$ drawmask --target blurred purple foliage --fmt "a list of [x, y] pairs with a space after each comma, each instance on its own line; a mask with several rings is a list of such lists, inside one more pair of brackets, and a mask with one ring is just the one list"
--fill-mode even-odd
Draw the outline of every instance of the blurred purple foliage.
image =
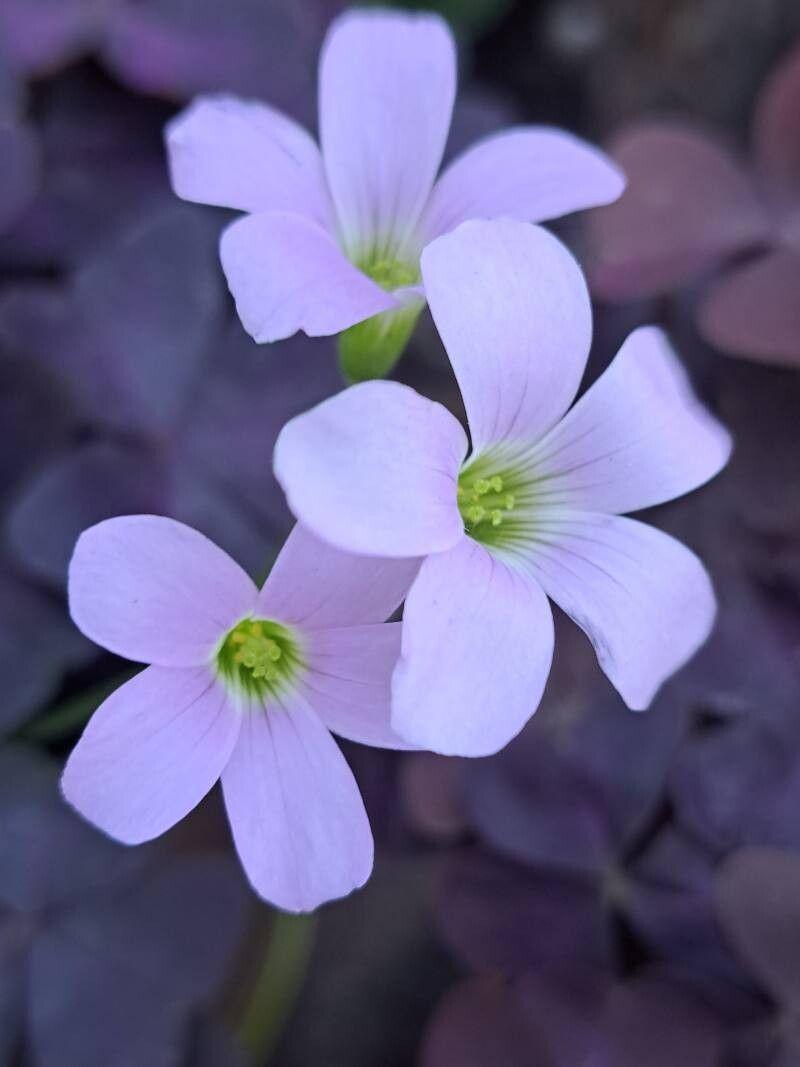
[[179, 1065], [187, 1062], [197, 1010], [211, 1003], [229, 971], [244, 931], [248, 899], [233, 862], [214, 853], [170, 855], [155, 848], [130, 850], [109, 841], [73, 815], [62, 803], [57, 788], [58, 766], [28, 750], [10, 746], [0, 752], [0, 1054], [4, 1063], [14, 1062], [15, 1051], [41, 1067], [84, 1067], [88, 1064]]
[[[639, 715], [626, 711], [597, 670], [587, 642], [561, 619], [555, 670], [542, 708], [520, 737], [496, 757], [470, 762], [344, 746], [361, 785], [379, 843], [375, 877], [363, 893], [325, 910], [296, 1016], [269, 1062], [280, 1067], [406, 1067], [667, 1067], [793, 1067], [800, 1062], [800, 820], [800, 302], [800, 56], [789, 35], [800, 30], [794, 4], [781, 0], [734, 6], [715, 0], [640, 5], [628, 0], [440, 0], [460, 31], [462, 89], [447, 154], [510, 122], [562, 123], [595, 141], [608, 140], [629, 173], [623, 201], [596, 214], [588, 236], [569, 219], [558, 228], [584, 255], [599, 304], [590, 378], [605, 366], [628, 330], [646, 320], [669, 328], [704, 399], [733, 431], [736, 455], [717, 484], [654, 515], [656, 523], [690, 543], [713, 571], [721, 608], [709, 645]], [[170, 514], [200, 528], [260, 577], [291, 521], [271, 473], [271, 448], [282, 423], [340, 387], [331, 345], [301, 337], [267, 348], [255, 346], [238, 325], [221, 277], [216, 244], [225, 213], [178, 205], [169, 190], [162, 144], [163, 123], [195, 93], [218, 89], [263, 99], [313, 126], [317, 50], [339, 0], [5, 0], [0, 6], [0, 329], [0, 734], [30, 731], [54, 709], [87, 701], [115, 668], [72, 629], [64, 604], [64, 571], [78, 531], [101, 518], [136, 510]], [[237, 1015], [252, 988], [252, 968], [239, 966], [247, 900], [238, 871], [214, 853], [213, 801], [200, 811], [200, 854], [175, 840], [138, 850], [120, 849], [77, 820], [57, 798], [55, 761], [75, 738], [75, 724], [51, 741], [51, 756], [8, 743], [0, 757], [0, 1061], [16, 1067], [235, 1067], [245, 1059], [213, 1005], [228, 991]], [[426, 321], [399, 370], [405, 380], [459, 412], [460, 399], [431, 322]]]

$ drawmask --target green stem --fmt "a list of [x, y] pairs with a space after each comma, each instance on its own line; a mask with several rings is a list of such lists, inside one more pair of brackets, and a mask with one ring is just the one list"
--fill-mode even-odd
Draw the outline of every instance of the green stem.
[[103, 682], [98, 683], [76, 696], [68, 699], [54, 706], [38, 718], [22, 727], [18, 734], [22, 739], [45, 744], [61, 741], [72, 736], [82, 728], [102, 702], [113, 692], [140, 671], [140, 667], [124, 671]]
[[313, 947], [317, 921], [315, 915], [297, 915], [275, 912], [263, 961], [239, 1025], [239, 1036], [255, 1064], [261, 1065], [267, 1062], [277, 1046], [291, 1015], [304, 982]]

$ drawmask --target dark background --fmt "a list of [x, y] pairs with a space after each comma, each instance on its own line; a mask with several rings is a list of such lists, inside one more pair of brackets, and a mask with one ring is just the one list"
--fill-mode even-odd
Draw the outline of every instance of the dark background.
[[[216, 241], [227, 214], [178, 203], [168, 188], [162, 142], [163, 123], [198, 92], [220, 88], [266, 100], [314, 127], [316, 52], [338, 0], [3, 0], [0, 10], [0, 875], [0, 1064], [51, 1067], [213, 1067], [249, 1063], [279, 1067], [756, 1067], [800, 1065], [800, 238], [800, 89], [799, 73], [782, 105], [780, 143], [798, 167], [779, 210], [753, 144], [767, 87], [800, 43], [797, 0], [440, 0], [460, 42], [460, 92], [449, 153], [513, 122], [552, 123], [623, 150], [632, 188], [621, 206], [555, 224], [586, 266], [598, 302], [589, 379], [606, 366], [630, 328], [648, 321], [666, 326], [701, 395], [733, 431], [736, 453], [714, 484], [646, 517], [694, 547], [714, 574], [721, 611], [713, 639], [642, 714], [627, 712], [595, 664], [585, 638], [559, 617], [555, 669], [542, 707], [522, 736], [497, 757], [469, 762], [345, 747], [364, 794], [378, 844], [375, 874], [365, 890], [306, 919], [278, 916], [246, 891], [215, 792], [185, 823], [152, 845], [129, 851], [104, 839], [61, 805], [56, 786], [60, 765], [94, 707], [126, 676], [127, 664], [90, 646], [69, 623], [64, 596], [65, 568], [78, 531], [111, 514], [166, 513], [200, 528], [261, 577], [291, 524], [269, 462], [281, 424], [339, 387], [333, 342], [302, 337], [259, 349], [237, 324], [217, 261]], [[459, 412], [458, 393], [428, 316], [396, 374]], [[711, 330], [703, 308], [725, 279], [777, 250], [769, 275], [727, 304]], [[742, 239], [740, 182], [766, 207], [770, 232]], [[679, 145], [657, 153], [640, 129], [654, 119], [671, 121]]]

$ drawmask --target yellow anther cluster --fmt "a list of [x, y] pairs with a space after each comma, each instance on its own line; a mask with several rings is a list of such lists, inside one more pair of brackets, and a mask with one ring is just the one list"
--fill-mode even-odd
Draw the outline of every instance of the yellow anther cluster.
[[492, 476], [477, 478], [474, 482], [464, 484], [460, 483], [458, 487], [458, 501], [461, 512], [469, 530], [484, 523], [488, 523], [495, 527], [501, 526], [507, 513], [515, 508], [515, 498], [513, 493], [505, 492], [503, 478], [497, 474]]
[[256, 679], [263, 679], [269, 682], [275, 681], [280, 673], [275, 665], [282, 655], [281, 649], [277, 642], [264, 634], [262, 624], [257, 621], [252, 621], [241, 628], [237, 629], [231, 636], [232, 643], [238, 647], [233, 658], [235, 664], [250, 670]]

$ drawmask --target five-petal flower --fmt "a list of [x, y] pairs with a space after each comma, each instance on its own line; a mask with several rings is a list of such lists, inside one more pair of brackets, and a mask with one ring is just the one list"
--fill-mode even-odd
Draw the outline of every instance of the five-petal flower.
[[401, 659], [394, 673], [392, 726], [410, 742], [447, 754], [482, 755], [497, 751], [519, 731], [538, 704], [550, 667], [554, 641], [548, 595], [590, 636], [602, 668], [631, 708], [645, 708], [662, 682], [691, 656], [707, 636], [716, 610], [710, 580], [695, 554], [663, 532], [620, 515], [669, 500], [702, 484], [721, 469], [730, 454], [730, 436], [694, 397], [685, 373], [660, 331], [648, 327], [632, 333], [607, 371], [568, 412], [583, 373], [591, 338], [591, 308], [582, 272], [566, 249], [543, 229], [510, 220], [468, 222], [430, 245], [422, 254], [422, 272], [431, 311], [454, 368], [466, 407], [472, 448], [468, 459], [466, 434], [452, 414], [400, 383], [375, 382], [356, 385], [288, 423], [275, 446], [275, 470], [296, 516], [320, 537], [345, 550], [389, 557], [426, 557], [405, 603]]
[[160, 835], [190, 812], [220, 778], [237, 851], [258, 894], [287, 910], [305, 911], [364, 884], [372, 869], [373, 843], [361, 796], [346, 762], [328, 732], [376, 746], [405, 748], [389, 725], [390, 676], [400, 648], [399, 624], [382, 624], [402, 599], [419, 563], [361, 559], [330, 548], [297, 525], [260, 592], [240, 567], [204, 536], [176, 521], [151, 515], [109, 519], [87, 530], [79, 539], [70, 568], [69, 593], [72, 618], [87, 636], [122, 656], [153, 664], [118, 690], [98, 709], [66, 764], [62, 785], [67, 801], [98, 827], [123, 843], [136, 844]]
[[223, 96], [200, 98], [168, 126], [167, 141], [173, 186], [180, 197], [249, 213], [228, 227], [221, 244], [222, 263], [243, 324], [258, 342], [272, 342], [302, 330], [313, 336], [339, 333], [343, 367], [352, 380], [387, 373], [405, 345], [425, 300], [419, 265], [423, 247], [469, 218], [509, 216], [535, 222], [615, 200], [625, 185], [619, 170], [598, 150], [567, 133], [543, 127], [520, 127], [486, 138], [454, 161], [434, 185], [447, 138], [456, 86], [456, 58], [452, 35], [438, 16], [364, 11], [347, 13], [332, 24], [321, 53], [319, 95], [321, 151], [301, 126], [266, 105]]

